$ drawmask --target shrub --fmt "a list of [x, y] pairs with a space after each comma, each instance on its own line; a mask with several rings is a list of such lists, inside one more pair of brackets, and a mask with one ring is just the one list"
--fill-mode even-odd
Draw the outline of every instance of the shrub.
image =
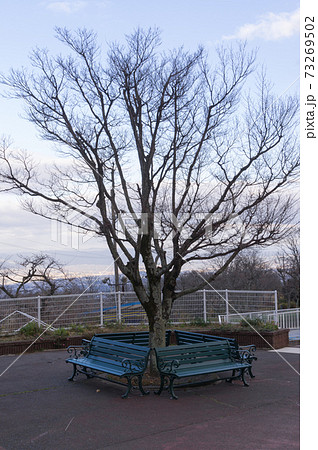
[[238, 324], [229, 323], [223, 322], [222, 324], [218, 324], [213, 327], [223, 331], [230, 331], [234, 330], [238, 328]]
[[20, 334], [24, 335], [25, 336], [35, 336], [39, 335], [42, 331], [42, 327], [40, 326], [35, 322], [30, 322], [24, 326], [20, 329]]
[[121, 323], [117, 321], [105, 321], [104, 323], [104, 327], [113, 330], [122, 330], [124, 326], [124, 321], [123, 318]]
[[206, 326], [210, 325], [208, 321], [207, 322], [203, 321], [205, 320], [199, 317], [197, 317], [191, 321], [190, 324], [192, 326], [197, 326], [206, 327]]
[[85, 325], [75, 324], [71, 324], [71, 331], [74, 332], [82, 334], [83, 333], [86, 331], [87, 327], [83, 326]]
[[69, 331], [62, 327], [54, 331], [54, 336], [55, 336], [63, 338], [69, 336]]
[[278, 326], [273, 322], [268, 322], [266, 323], [259, 318], [251, 319], [247, 318], [249, 319], [243, 320], [240, 323], [240, 327], [245, 328], [252, 327], [258, 330], [259, 332], [260, 330], [267, 331], [273, 331], [278, 329]]
[[242, 327], [248, 327], [253, 326], [251, 327], [257, 328], [261, 327], [266, 324], [259, 318], [252, 319], [248, 318], [244, 320], [243, 319], [241, 320], [240, 325]]
[[273, 322], [268, 322], [264, 324], [261, 328], [262, 331], [274, 331], [279, 329], [277, 325], [272, 321]]

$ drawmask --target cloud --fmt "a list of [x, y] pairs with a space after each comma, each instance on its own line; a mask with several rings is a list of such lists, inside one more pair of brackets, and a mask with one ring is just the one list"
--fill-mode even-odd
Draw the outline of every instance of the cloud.
[[50, 2], [47, 6], [47, 10], [48, 9], [55, 12], [60, 12], [69, 14], [72, 13], [76, 12], [82, 9], [86, 6], [87, 2], [85, 1], [58, 1], [54, 2]]
[[258, 22], [254, 24], [245, 24], [239, 28], [236, 34], [227, 36], [223, 36], [223, 39], [238, 39], [249, 40], [257, 38], [268, 40], [277, 40], [290, 37], [299, 32], [299, 9], [289, 13], [283, 12], [278, 14], [268, 13], [260, 18]]

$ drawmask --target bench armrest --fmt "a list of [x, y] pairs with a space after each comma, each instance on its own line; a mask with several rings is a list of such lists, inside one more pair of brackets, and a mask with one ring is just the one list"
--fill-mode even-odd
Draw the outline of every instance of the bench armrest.
[[166, 360], [160, 359], [158, 363], [158, 368], [160, 372], [163, 372], [174, 373], [177, 368], [179, 367], [180, 363], [178, 360], [164, 361]]
[[237, 348], [238, 355], [240, 359], [240, 361], [246, 363], [246, 362], [249, 363], [251, 362], [251, 355], [249, 351], [244, 349], [239, 348], [238, 350]]
[[254, 354], [255, 350], [256, 352], [256, 347], [253, 343], [252, 345], [240, 346], [238, 349], [239, 353], [241, 351], [247, 351], [249, 354], [249, 360], [257, 360], [257, 358]]
[[250, 344], [252, 345], [239, 346], [239, 349], [242, 349], [247, 350], [253, 352], [257, 351], [256, 350], [256, 348], [255, 344]]
[[142, 372], [146, 369], [147, 363], [147, 358], [143, 359], [133, 360], [127, 358], [122, 360], [122, 366], [127, 373], [138, 373]]
[[71, 346], [67, 347], [67, 351], [73, 358], [78, 359], [78, 358], [87, 356], [87, 355], [89, 351], [89, 347], [90, 341], [84, 342], [84, 339], [83, 341], [83, 345], [75, 346]]

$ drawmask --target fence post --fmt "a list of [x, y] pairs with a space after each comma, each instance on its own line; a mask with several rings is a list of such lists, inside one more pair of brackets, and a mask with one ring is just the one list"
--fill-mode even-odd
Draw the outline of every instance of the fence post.
[[120, 324], [122, 320], [121, 309], [121, 293], [119, 290], [116, 294], [118, 297], [118, 321]]
[[300, 310], [298, 307], [296, 314], [296, 327], [297, 329], [300, 328]]
[[104, 325], [103, 314], [103, 294], [104, 293], [100, 292], [100, 326], [102, 327]]
[[275, 305], [275, 324], [278, 325], [278, 299], [277, 290], [274, 291]]
[[40, 328], [41, 324], [41, 298], [39, 295], [37, 298], [37, 317], [38, 325]]
[[203, 317], [204, 323], [207, 323], [207, 317], [206, 300], [206, 291], [204, 288], [203, 293]]
[[228, 289], [225, 290], [226, 307], [226, 323], [230, 322], [229, 321], [229, 309], [228, 294]]

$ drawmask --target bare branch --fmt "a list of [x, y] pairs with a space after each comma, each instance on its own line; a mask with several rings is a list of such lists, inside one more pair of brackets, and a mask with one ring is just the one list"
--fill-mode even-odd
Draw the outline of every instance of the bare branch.
[[[297, 179], [299, 164], [297, 125], [299, 102], [295, 97], [275, 98], [263, 72], [259, 77], [255, 94], [244, 94], [245, 83], [255, 67], [255, 52], [248, 53], [246, 45], [219, 48], [212, 66], [203, 47], [192, 53], [181, 49], [160, 54], [160, 33], [157, 29], [137, 30], [126, 38], [126, 45], [111, 44], [106, 56], [98, 44], [96, 34], [85, 29], [74, 32], [57, 27], [57, 37], [71, 54], [53, 56], [46, 50], [35, 49], [31, 57], [32, 71], [14, 70], [0, 80], [10, 92], [11, 97], [23, 99], [27, 117], [39, 130], [42, 137], [57, 144], [60, 152], [72, 163], [43, 170], [25, 153], [10, 149], [7, 142], [3, 141], [0, 157], [0, 181], [2, 191], [15, 191], [27, 199], [23, 204], [34, 213], [70, 224], [76, 219], [78, 227], [103, 237], [121, 271], [131, 282], [148, 315], [150, 329], [154, 330], [155, 321], [168, 319], [176, 294], [176, 281], [181, 271], [193, 261], [224, 261], [211, 276], [211, 280], [220, 275], [243, 250], [277, 243], [288, 234], [294, 222], [295, 210], [294, 200], [287, 194], [291, 183]], [[141, 280], [140, 270], [146, 270], [147, 284]]]

